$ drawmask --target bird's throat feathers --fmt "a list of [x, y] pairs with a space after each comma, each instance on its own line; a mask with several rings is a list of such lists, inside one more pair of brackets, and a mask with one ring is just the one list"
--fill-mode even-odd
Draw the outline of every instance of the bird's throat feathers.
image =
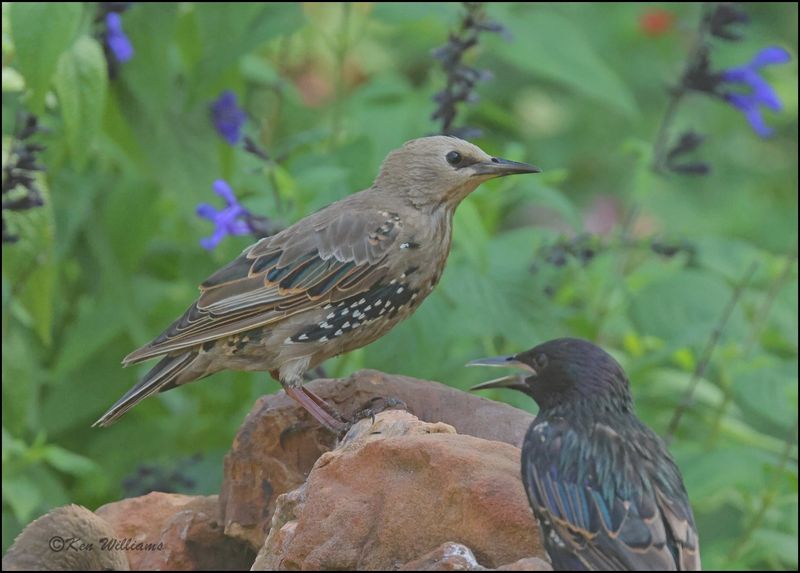
[[[592, 372], [571, 372], [568, 377], [548, 378], [534, 382], [531, 386], [531, 395], [539, 405], [542, 413], [551, 410], [558, 415], [569, 411], [573, 415], [595, 419], [615, 414], [628, 415], [632, 412], [632, 402], [627, 379], [618, 372], [600, 369]], [[571, 365], [569, 367], [581, 369], [579, 365]]]

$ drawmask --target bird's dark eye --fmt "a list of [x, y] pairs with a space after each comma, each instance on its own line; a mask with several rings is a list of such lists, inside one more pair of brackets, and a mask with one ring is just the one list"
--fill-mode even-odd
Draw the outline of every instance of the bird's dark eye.
[[548, 358], [546, 354], [542, 353], [536, 357], [536, 362], [537, 370], [542, 371], [547, 367], [548, 363]]
[[446, 161], [451, 165], [456, 166], [461, 163], [462, 157], [460, 153], [456, 151], [450, 151], [446, 156]]

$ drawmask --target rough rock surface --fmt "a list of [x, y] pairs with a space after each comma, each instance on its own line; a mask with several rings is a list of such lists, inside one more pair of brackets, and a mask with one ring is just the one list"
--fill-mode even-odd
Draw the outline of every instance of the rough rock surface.
[[[283, 392], [259, 398], [243, 423], [225, 460], [224, 478], [220, 501], [226, 534], [247, 541], [256, 550], [261, 547], [268, 531], [278, 496], [301, 485], [319, 456], [334, 446], [335, 436], [312, 420], [305, 411]], [[319, 379], [307, 385], [348, 419], [376, 397], [395, 397], [405, 402], [409, 411], [423, 421], [441, 421], [454, 427], [458, 433], [519, 446], [533, 418], [530, 414], [504, 404], [497, 403], [435, 382], [385, 374], [371, 370], [362, 370], [345, 379]]]
[[524, 558], [509, 564], [503, 565], [495, 569], [490, 569], [480, 565], [471, 550], [462, 544], [447, 542], [420, 558], [409, 562], [401, 567], [399, 571], [536, 571], [552, 571], [551, 564], [539, 558], [533, 557]]
[[239, 570], [249, 568], [254, 558], [254, 552], [245, 542], [225, 537], [219, 516], [219, 506], [217, 496], [191, 496], [154, 492], [143, 496], [106, 504], [95, 512], [111, 525], [119, 541], [130, 540], [129, 547], [135, 543], [153, 544], [146, 550], [131, 548], [127, 552], [132, 570]]
[[527, 557], [544, 555], [537, 527], [520, 480], [518, 448], [507, 444], [458, 434], [446, 423], [425, 423], [405, 411], [390, 410], [355, 424], [338, 448], [321, 456], [301, 487], [279, 498], [269, 534], [252, 570], [287, 570], [398, 569], [409, 561], [409, 556], [423, 556], [448, 542], [466, 545], [479, 565], [492, 568]]
[[2, 571], [105, 571], [112, 570], [125, 571], [129, 570], [129, 563], [124, 552], [113, 547], [107, 549], [103, 545], [103, 540], [114, 537], [114, 531], [110, 524], [84, 507], [76, 505], [67, 505], [55, 509], [33, 521], [18, 535], [14, 543], [2, 560]]
[[447, 542], [430, 552], [419, 558], [409, 562], [399, 568], [400, 571], [486, 571], [487, 569], [479, 564], [471, 550], [467, 547], [461, 544], [451, 542]]

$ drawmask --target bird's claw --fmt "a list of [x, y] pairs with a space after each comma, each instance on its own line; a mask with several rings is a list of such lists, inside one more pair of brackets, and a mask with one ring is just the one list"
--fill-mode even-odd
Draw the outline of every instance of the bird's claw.
[[352, 425], [363, 419], [369, 417], [374, 425], [376, 415], [384, 411], [392, 409], [397, 409], [408, 410], [407, 404], [401, 399], [394, 397], [375, 396], [363, 404], [361, 409], [357, 410], [350, 420], [350, 424]]

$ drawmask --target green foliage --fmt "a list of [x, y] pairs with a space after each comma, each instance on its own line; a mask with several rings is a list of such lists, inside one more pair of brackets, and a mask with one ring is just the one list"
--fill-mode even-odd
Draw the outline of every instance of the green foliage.
[[[194, 214], [198, 202], [219, 203], [210, 188], [214, 179], [226, 178], [250, 211], [287, 224], [370, 183], [386, 153], [403, 142], [435, 131], [432, 96], [446, 81], [430, 53], [459, 21], [455, 4], [281, 4], [135, 3], [121, 18], [136, 55], [109, 75], [91, 3], [8, 3], [3, 6], [3, 158], [7, 157], [15, 114], [22, 107], [38, 113], [50, 132], [36, 136], [43, 144], [45, 207], [8, 215], [20, 242], [3, 246], [3, 548], [30, 519], [68, 501], [94, 507], [124, 495], [123, 480], [144, 463], [182, 470], [195, 485], [182, 492], [212, 493], [219, 488], [223, 456], [254, 399], [279, 387], [264, 374], [222, 372], [204, 382], [151, 398], [110, 429], [91, 429], [90, 424], [146, 371], [149, 364], [122, 370], [119, 359], [157, 334], [194, 299], [197, 284], [251, 242], [247, 237], [228, 238], [211, 254], [197, 245], [211, 226]], [[638, 20], [650, 7], [634, 5], [490, 5], [489, 16], [510, 28], [511, 39], [488, 35], [468, 56], [495, 76], [477, 87], [482, 100], [461, 110], [458, 123], [479, 126], [486, 135], [476, 142], [493, 154], [534, 163], [545, 170], [540, 176], [492, 181], [467, 199], [457, 212], [452, 253], [441, 284], [415, 315], [378, 342], [325, 364], [329, 375], [345, 375], [362, 366], [442, 381], [464, 390], [487, 374], [462, 365], [478, 356], [519, 351], [556, 336], [582, 336], [596, 341], [617, 356], [630, 374], [640, 416], [663, 435], [689, 385], [698, 384], [672, 444], [696, 512], [706, 569], [797, 568], [797, 17], [796, 5], [766, 4], [753, 11], [746, 41], [719, 47], [723, 65], [743, 63], [766, 44], [789, 48], [795, 61], [767, 71], [786, 108], [766, 119], [778, 132], [772, 140], [758, 140], [739, 113], [723, 103], [689, 98], [680, 111], [677, 129], [690, 126], [711, 135], [700, 152], [715, 168], [706, 178], [660, 177], [650, 171], [653, 138], [699, 13], [698, 5], [672, 5], [677, 22], [661, 37], [644, 34]], [[244, 132], [270, 154], [266, 162], [222, 141], [209, 118], [209, 103], [225, 89], [235, 90], [250, 116]], [[756, 272], [743, 289], [701, 377], [695, 381], [705, 348], [751, 263]], [[553, 247], [588, 231], [590, 256], [554, 255]], [[534, 411], [527, 398], [497, 390], [489, 396]], [[666, 257], [650, 249], [652, 242], [691, 246]]]

